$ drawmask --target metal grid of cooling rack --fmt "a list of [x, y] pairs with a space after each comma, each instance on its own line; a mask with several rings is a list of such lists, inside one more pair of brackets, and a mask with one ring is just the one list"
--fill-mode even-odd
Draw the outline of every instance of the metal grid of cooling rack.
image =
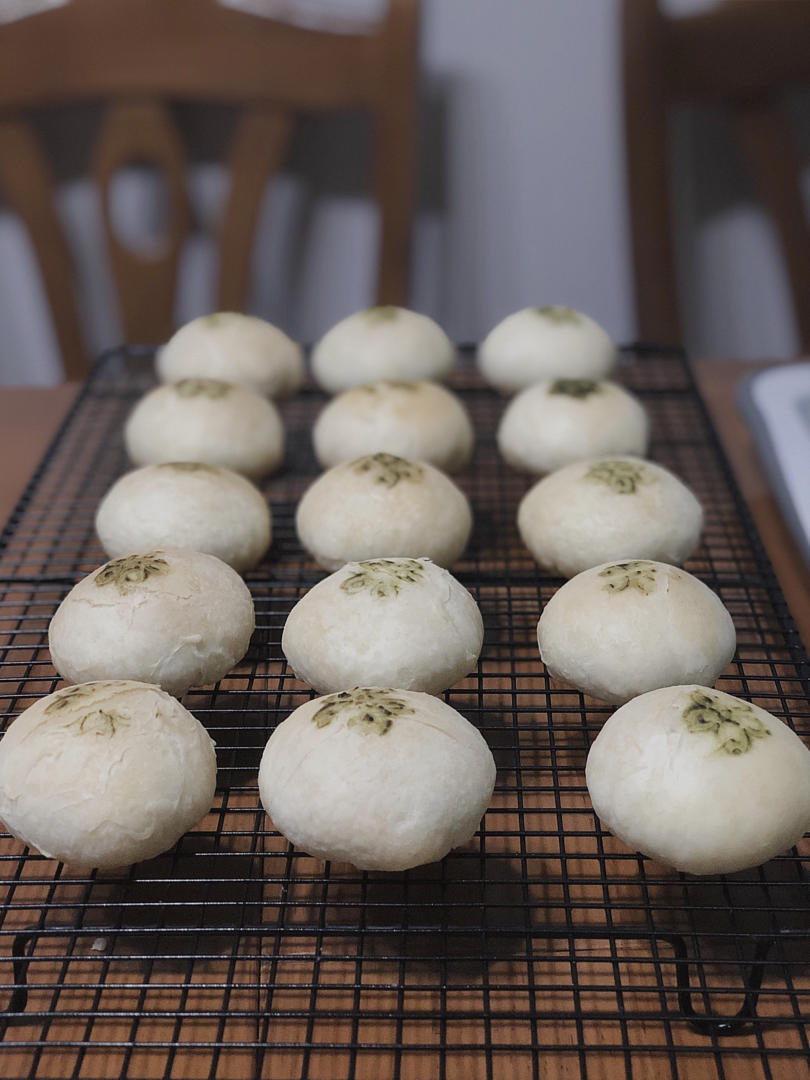
[[[256, 602], [258, 629], [246, 660], [221, 684], [183, 699], [216, 738], [220, 771], [216, 803], [205, 821], [167, 854], [121, 875], [80, 876], [0, 836], [0, 1075], [9, 1078], [353, 1080], [640, 1078], [766, 1080], [798, 1077], [810, 1054], [810, 910], [806, 871], [809, 843], [755, 871], [714, 880], [682, 876], [630, 852], [598, 826], [587, 799], [583, 770], [587, 748], [610, 709], [550, 682], [539, 661], [534, 630], [543, 603], [561, 583], [538, 575], [513, 524], [517, 502], [531, 482], [501, 464], [495, 451], [494, 430], [503, 405], [463, 366], [455, 381], [477, 424], [478, 444], [474, 464], [457, 478], [476, 510], [469, 552], [453, 571], [481, 603], [486, 637], [479, 669], [444, 696], [488, 738], [499, 767], [495, 797], [474, 843], [432, 866], [397, 874], [359, 873], [349, 866], [324, 864], [288, 847], [259, 808], [256, 782], [259, 755], [273, 727], [310, 693], [286, 668], [280, 649], [281, 628], [291, 605], [322, 575], [298, 547], [292, 526], [295, 503], [316, 472], [308, 434], [323, 397], [310, 389], [282, 406], [290, 437], [286, 469], [263, 485], [274, 511], [275, 537], [270, 559], [247, 578]], [[46, 647], [48, 618], [74, 581], [104, 560], [91, 524], [98, 499], [126, 466], [120, 430], [127, 411], [152, 380], [148, 353], [129, 349], [102, 360], [0, 539], [0, 719], [4, 726], [33, 700], [58, 686]], [[755, 701], [809, 736], [808, 668], [786, 608], [725, 464], [682, 358], [628, 350], [619, 378], [642, 396], [653, 422], [652, 456], [687, 480], [707, 507], [705, 541], [687, 567], [718, 592], [734, 616], [740, 647], [719, 687]]]

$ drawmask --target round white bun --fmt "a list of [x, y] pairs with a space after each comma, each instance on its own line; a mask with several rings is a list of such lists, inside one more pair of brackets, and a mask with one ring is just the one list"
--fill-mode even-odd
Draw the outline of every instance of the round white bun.
[[649, 559], [678, 565], [688, 559], [698, 545], [703, 523], [703, 509], [694, 494], [677, 477], [659, 465], [629, 457], [593, 458], [566, 466], [542, 478], [524, 496], [518, 508], [517, 523], [522, 540], [540, 566], [553, 575], [571, 577], [585, 569], [613, 560]]
[[694, 685], [660, 688], [630, 701], [610, 717], [594, 741], [587, 760], [586, 779], [595, 811], [603, 823], [629, 847], [675, 868], [696, 874], [730, 873], [755, 867], [795, 845], [810, 826], [810, 751], [793, 731], [765, 710], [722, 692]]
[[593, 457], [613, 455], [645, 456], [648, 443], [648, 419], [644, 407], [633, 395], [615, 383], [605, 380], [556, 379], [536, 383], [519, 393], [507, 406], [497, 430], [498, 447], [505, 460], [512, 466], [535, 474], [550, 473], [573, 462]]
[[563, 585], [545, 605], [536, 629], [540, 654], [549, 674], [596, 698], [619, 704], [657, 687], [696, 683], [711, 687], [735, 654], [736, 637], [732, 618], [717, 595], [698, 579], [674, 566], [654, 561], [636, 560], [601, 565], [584, 571]]
[[260, 800], [279, 831], [296, 846], [314, 857], [352, 863], [360, 869], [398, 871], [435, 861], [472, 838], [493, 794], [496, 769], [492, 754], [479, 731], [454, 709], [435, 697], [411, 691], [363, 688], [307, 702], [294, 711], [273, 733], [263, 753], [259, 774]]
[[438, 694], [468, 674], [476, 666], [483, 641], [482, 616], [472, 596], [450, 573], [426, 559], [394, 558], [349, 563], [313, 587], [292, 609], [283, 628], [282, 649], [295, 674], [321, 694], [359, 686], [392, 686]]
[[316, 457], [323, 468], [379, 451], [415, 460], [426, 461], [447, 472], [456, 471], [467, 463], [472, 453], [474, 438], [472, 425], [466, 409], [456, 396], [438, 384], [427, 381], [380, 381], [348, 390], [335, 397], [318, 416], [313, 429], [313, 439]]
[[111, 558], [164, 546], [192, 548], [215, 556], [240, 572], [255, 567], [270, 546], [272, 530], [270, 509], [264, 497], [250, 481], [229, 469], [193, 462], [175, 462], [144, 467], [122, 476], [109, 490], [98, 507], [95, 520], [96, 531], [107, 555]]
[[212, 684], [226, 675], [245, 656], [254, 626], [254, 612], [251, 594], [239, 575], [217, 557], [188, 549], [168, 547], [110, 561], [77, 583], [58, 608], [49, 626], [49, 644], [53, 665], [62, 677], [76, 684], [101, 679], [129, 679], [158, 685], [175, 696], [182, 696], [190, 687]]
[[210, 378], [233, 383], [272, 398], [285, 396], [298, 390], [303, 382], [305, 371], [301, 347], [278, 328], [261, 318], [232, 312], [218, 312], [197, 318], [181, 327], [159, 351], [156, 358], [156, 370], [161, 382], [173, 382], [188, 378]]
[[158, 688], [137, 682], [103, 681], [65, 688], [37, 701], [15, 720], [0, 743], [0, 816], [11, 833], [46, 856], [86, 868], [117, 868], [160, 855], [203, 819], [210, 808], [215, 792], [216, 766], [214, 744], [200, 722], [178, 702]]
[[318, 385], [328, 393], [335, 393], [381, 379], [405, 380], [440, 379], [448, 375], [455, 364], [455, 350], [453, 344], [438, 324], [428, 317], [404, 308], [388, 305], [375, 307], [352, 314], [331, 328], [315, 345], [312, 355], [312, 373]]
[[601, 326], [587, 315], [564, 306], [527, 307], [510, 315], [494, 327], [480, 345], [478, 351], [478, 367], [488, 383], [503, 393], [514, 393], [540, 380], [557, 378], [580, 379], [600, 379], [610, 374], [616, 362], [617, 352], [615, 344]]
[[256, 479], [276, 469], [282, 461], [284, 450], [284, 432], [279, 414], [272, 402], [258, 394], [233, 384], [205, 378], [190, 378], [159, 387], [146, 394], [135, 406], [127, 420], [124, 433], [126, 449], [134, 464], [141, 465], [188, 461], [222, 466]]
[[302, 545], [324, 569], [334, 570], [348, 562], [389, 556], [414, 557], [425, 556], [440, 566], [449, 567], [460, 557], [466, 545], [472, 526], [472, 513], [466, 496], [445, 474], [427, 463], [410, 461], [390, 454], [377, 453], [335, 467], [322, 474], [304, 494], [297, 507], [296, 528]]

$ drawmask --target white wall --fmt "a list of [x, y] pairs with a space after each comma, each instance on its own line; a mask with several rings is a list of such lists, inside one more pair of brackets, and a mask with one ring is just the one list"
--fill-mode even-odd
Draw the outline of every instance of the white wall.
[[[424, 138], [419, 218], [415, 228], [412, 306], [436, 317], [456, 340], [477, 340], [506, 313], [528, 304], [565, 303], [588, 311], [622, 341], [635, 337], [622, 144], [618, 0], [423, 0]], [[290, 168], [267, 193], [258, 240], [252, 308], [309, 342], [341, 316], [372, 301], [375, 215], [363, 194], [366, 135], [361, 121], [351, 118], [327, 124], [314, 120], [303, 128]], [[731, 150], [717, 134], [718, 121], [685, 116], [679, 127], [678, 211], [688, 347], [699, 354], [791, 355], [796, 344], [770, 227], [729, 168]], [[46, 381], [58, 376], [58, 359], [23, 234], [7, 215], [0, 218], [0, 381]], [[118, 340], [105, 269], [97, 254], [98, 212], [94, 194], [82, 181], [70, 181], [63, 186], [59, 202], [81, 270], [81, 291], [90, 340], [95, 351]], [[211, 243], [198, 235], [189, 246], [177, 314], [181, 321], [209, 308], [213, 258]], [[194, 170], [193, 195], [200, 219], [215, 220], [225, 182], [219, 167], [205, 165]], [[125, 177], [120, 194], [123, 218], [134, 228], [156, 211], [140, 176]], [[666, 0], [672, 9], [692, 8], [708, 0]], [[689, 179], [696, 162], [710, 181]], [[729, 186], [720, 192], [717, 180], [729, 175]]]
[[442, 87], [447, 100], [446, 206], [441, 228], [444, 283], [430, 291], [421, 287], [428, 261], [422, 245], [417, 245], [415, 295], [458, 339], [475, 340], [509, 312], [528, 304], [564, 303], [584, 309], [623, 338], [632, 332], [619, 99], [617, 4], [609, 0], [543, 0], [531, 4], [520, 0], [442, 0], [426, 5], [424, 58], [428, 87]]

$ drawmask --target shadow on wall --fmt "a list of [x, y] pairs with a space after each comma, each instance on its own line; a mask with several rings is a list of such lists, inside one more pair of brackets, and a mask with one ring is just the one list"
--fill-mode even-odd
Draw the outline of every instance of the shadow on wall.
[[[303, 340], [311, 341], [341, 317], [373, 302], [377, 214], [367, 195], [374, 181], [370, 123], [362, 113], [308, 116], [299, 123], [285, 171], [268, 189], [260, 217], [255, 251], [251, 309], [287, 328]], [[420, 112], [419, 174], [416, 179], [414, 230], [422, 216], [443, 218], [446, 211], [445, 153], [446, 111], [442, 97], [423, 96]]]
[[[704, 355], [795, 356], [798, 346], [788, 280], [775, 229], [756, 192], [750, 170], [725, 113], [719, 108], [683, 108], [676, 114], [673, 129], [673, 197], [680, 289], [686, 345], [694, 347], [696, 342]], [[802, 161], [810, 164], [810, 92], [795, 93], [786, 104]], [[810, 169], [805, 168], [804, 187], [810, 208]]]
[[[374, 302], [377, 213], [368, 196], [373, 180], [370, 121], [365, 114], [337, 112], [331, 116], [304, 116], [299, 121], [286, 167], [268, 185], [258, 222], [249, 308], [308, 342], [346, 314]], [[122, 340], [106, 253], [97, 190], [86, 177], [102, 108], [90, 105], [40, 110], [35, 125], [57, 180], [59, 211], [76, 265], [78, 298], [86, 337], [94, 354]], [[190, 166], [187, 183], [193, 229], [182, 255], [175, 311], [178, 324], [214, 307], [216, 256], [213, 240], [227, 192], [226, 158], [237, 110], [224, 106], [177, 105], [174, 116], [186, 146]], [[45, 381], [59, 372], [58, 350], [45, 322], [46, 302], [38, 284], [33, 252], [20, 258], [18, 249], [28, 244], [18, 225], [8, 232], [1, 225], [12, 216], [0, 212], [0, 311], [5, 326], [21, 322], [0, 351], [0, 381]], [[141, 252], [160, 245], [168, 220], [168, 190], [153, 167], [134, 163], [117, 176], [111, 194], [114, 226], [121, 242]], [[442, 220], [446, 207], [446, 107], [442, 93], [436, 87], [423, 96], [420, 120], [420, 175], [417, 179], [416, 214]]]

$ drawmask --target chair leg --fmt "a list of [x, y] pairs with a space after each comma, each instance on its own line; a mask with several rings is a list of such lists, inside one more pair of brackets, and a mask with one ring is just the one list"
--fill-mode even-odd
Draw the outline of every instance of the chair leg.
[[663, 69], [662, 17], [654, 0], [625, 0], [623, 8], [624, 106], [628, 198], [638, 331], [640, 339], [665, 344], [681, 344], [682, 335], [677, 294], [677, 282], [670, 193], [668, 135], [666, 99], [661, 73]]
[[377, 285], [377, 303], [406, 305], [409, 293], [410, 246], [414, 201], [416, 154], [416, 80], [413, 68], [416, 56], [418, 31], [416, 5], [409, 0], [390, 0], [384, 33], [388, 43], [386, 60], [383, 71], [384, 87], [384, 104], [378, 113], [375, 135], [375, 188], [380, 211], [379, 263]]

